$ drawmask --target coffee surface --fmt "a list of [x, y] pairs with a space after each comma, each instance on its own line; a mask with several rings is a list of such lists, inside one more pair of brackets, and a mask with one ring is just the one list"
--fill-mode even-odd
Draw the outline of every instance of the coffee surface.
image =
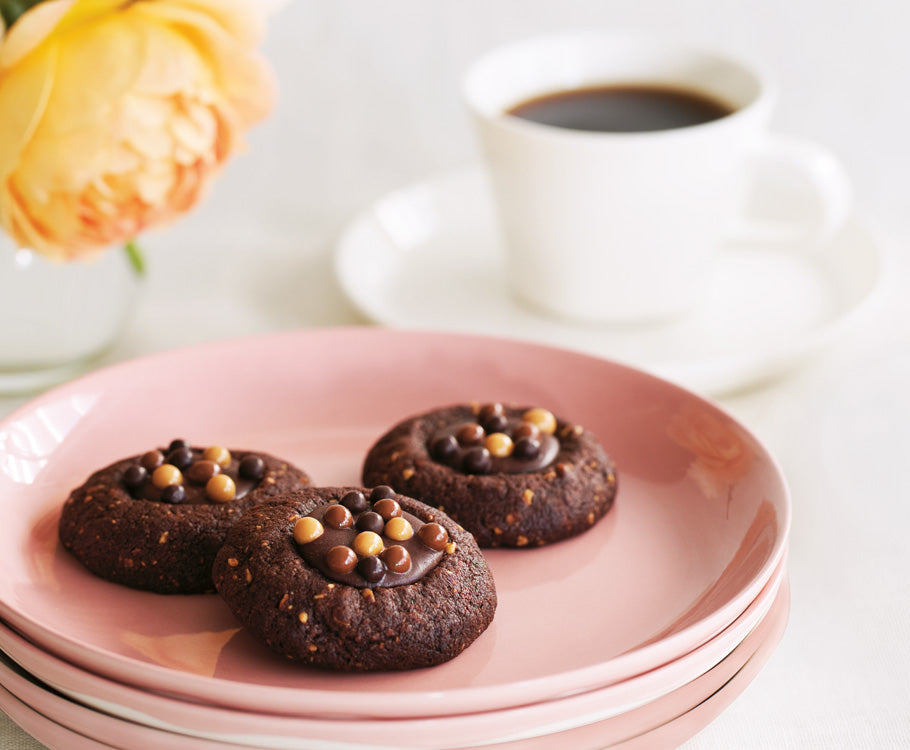
[[731, 114], [734, 108], [717, 99], [693, 90], [668, 86], [628, 84], [592, 87], [553, 93], [527, 100], [509, 109], [508, 114], [540, 124], [567, 129], [598, 132], [642, 132], [674, 129], [707, 123]]

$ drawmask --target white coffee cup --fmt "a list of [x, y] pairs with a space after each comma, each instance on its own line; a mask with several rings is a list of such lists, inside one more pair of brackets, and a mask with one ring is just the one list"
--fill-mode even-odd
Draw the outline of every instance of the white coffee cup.
[[[755, 67], [722, 53], [626, 31], [584, 31], [531, 38], [493, 50], [468, 68], [462, 92], [475, 122], [490, 177], [506, 250], [510, 285], [518, 299], [546, 313], [581, 321], [649, 321], [676, 315], [697, 303], [712, 261], [730, 239], [737, 236], [773, 243], [818, 242], [831, 235], [850, 213], [850, 183], [836, 159], [816, 144], [770, 134], [767, 129], [774, 98], [773, 88]], [[701, 93], [730, 105], [732, 113], [704, 124], [644, 132], [592, 132], [539, 124], [507, 113], [518, 104], [547, 94], [613, 84], [668, 86]], [[809, 198], [801, 215], [785, 223], [765, 221], [745, 213], [751, 182], [766, 161]]]

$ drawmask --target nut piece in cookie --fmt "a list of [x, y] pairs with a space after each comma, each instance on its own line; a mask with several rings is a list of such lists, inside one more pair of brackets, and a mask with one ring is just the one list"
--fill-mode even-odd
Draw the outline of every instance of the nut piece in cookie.
[[344, 671], [381, 671], [414, 669], [438, 664], [456, 657], [486, 629], [494, 617], [497, 600], [492, 574], [473, 538], [442, 512], [394, 491], [388, 486], [360, 487], [318, 487], [291, 493], [282, 501], [250, 509], [230, 532], [214, 563], [213, 578], [218, 592], [247, 630], [275, 652], [313, 666]]
[[64, 504], [57, 532], [62, 543], [84, 566], [99, 577], [134, 588], [163, 593], [199, 593], [213, 590], [210, 567], [227, 531], [247, 509], [283, 493], [307, 486], [311, 481], [306, 473], [282, 459], [261, 452], [227, 449], [221, 446], [192, 447], [183, 440], [174, 440], [165, 448], [156, 448], [117, 462], [92, 474], [84, 484], [73, 490]]
[[366, 485], [384, 484], [442, 510], [474, 535], [480, 547], [533, 547], [551, 543], [579, 534], [590, 528], [611, 509], [617, 490], [616, 467], [595, 436], [579, 425], [573, 424], [538, 406], [522, 407], [488, 403], [445, 407], [411, 417], [395, 425], [374, 444], [365, 458], [362, 477]]

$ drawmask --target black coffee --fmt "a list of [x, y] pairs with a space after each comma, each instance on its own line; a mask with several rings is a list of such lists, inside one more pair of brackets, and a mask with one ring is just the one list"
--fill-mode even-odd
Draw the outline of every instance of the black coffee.
[[629, 84], [592, 87], [549, 94], [520, 103], [508, 110], [509, 114], [534, 122], [555, 127], [586, 131], [609, 132], [642, 132], [674, 129], [701, 124], [719, 119], [732, 113], [734, 108], [721, 101], [692, 90], [666, 86]]

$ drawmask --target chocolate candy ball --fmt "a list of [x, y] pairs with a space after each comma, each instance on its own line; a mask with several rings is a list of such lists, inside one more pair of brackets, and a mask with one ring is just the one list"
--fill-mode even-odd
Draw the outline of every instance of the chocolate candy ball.
[[515, 442], [523, 438], [539, 439], [540, 433], [540, 429], [536, 424], [529, 422], [520, 422], [512, 431], [512, 437]]
[[390, 498], [384, 498], [374, 503], [373, 510], [381, 516], [385, 522], [392, 518], [401, 516], [402, 512], [401, 507], [398, 502]]
[[329, 526], [336, 529], [345, 529], [354, 526], [354, 519], [349, 509], [342, 505], [336, 504], [327, 508], [323, 516], [324, 523]]
[[509, 423], [505, 415], [499, 414], [490, 417], [482, 422], [484, 430], [489, 434], [503, 432]]
[[144, 453], [141, 459], [141, 464], [147, 471], [152, 472], [158, 467], [162, 465], [165, 461], [164, 454], [158, 450], [154, 450]]
[[193, 454], [191, 448], [183, 446], [175, 449], [168, 452], [166, 459], [169, 464], [173, 465], [182, 470], [190, 466], [193, 462]]
[[368, 502], [363, 492], [357, 491], [350, 491], [341, 498], [341, 504], [347, 508], [353, 513], [361, 513], [368, 508]]
[[214, 476], [221, 472], [221, 467], [215, 462], [211, 460], [199, 460], [191, 464], [186, 470], [185, 475], [191, 481], [197, 484], [205, 484]]
[[390, 498], [394, 498], [396, 494], [395, 490], [391, 487], [387, 485], [380, 485], [373, 488], [370, 494], [370, 502], [374, 503], [381, 499]]
[[446, 460], [454, 456], [458, 449], [458, 442], [454, 435], [448, 435], [435, 439], [430, 447], [430, 454], [434, 459], [442, 461]]
[[160, 496], [162, 501], [171, 504], [178, 504], [183, 502], [186, 497], [185, 486], [178, 484], [170, 485], [163, 489]]
[[448, 542], [449, 538], [448, 533], [444, 527], [437, 523], [432, 522], [423, 525], [418, 532], [418, 537], [423, 544], [435, 551], [442, 551]]
[[380, 558], [375, 556], [368, 556], [359, 560], [356, 567], [358, 574], [363, 578], [370, 583], [375, 583], [382, 579], [385, 572], [384, 566]]
[[141, 465], [136, 464], [128, 467], [123, 474], [123, 482], [126, 487], [130, 489], [135, 489], [144, 483], [148, 476], [148, 471]]
[[370, 531], [381, 535], [385, 525], [385, 520], [377, 512], [371, 511], [360, 514], [356, 521], [356, 528], [360, 531]]
[[485, 404], [479, 409], [478, 416], [482, 423], [491, 418], [497, 416], [504, 416], [504, 408], [503, 403], [493, 403]]
[[531, 459], [536, 458], [540, 450], [540, 442], [535, 438], [525, 437], [518, 440], [514, 443], [513, 456], [519, 459]]
[[187, 441], [183, 439], [173, 439], [169, 445], [168, 452], [176, 450], [180, 448], [186, 448], [190, 446]]
[[254, 455], [248, 455], [243, 458], [239, 464], [238, 471], [240, 477], [248, 480], [255, 481], [262, 479], [265, 473], [265, 462], [260, 456]]
[[357, 556], [353, 549], [343, 545], [336, 545], [328, 550], [325, 560], [327, 567], [333, 572], [340, 574], [346, 574], [352, 572], [357, 564], [358, 560]]
[[383, 561], [389, 570], [395, 573], [405, 573], [411, 568], [411, 559], [407, 549], [399, 545], [393, 545], [385, 549], [381, 556]]
[[483, 442], [485, 435], [484, 429], [481, 425], [473, 423], [468, 423], [458, 428], [455, 434], [458, 443], [462, 446], [470, 446], [479, 444]]
[[492, 465], [492, 460], [490, 452], [485, 448], [482, 447], [469, 450], [464, 456], [462, 462], [462, 469], [465, 473], [472, 474], [485, 474], [490, 472]]

